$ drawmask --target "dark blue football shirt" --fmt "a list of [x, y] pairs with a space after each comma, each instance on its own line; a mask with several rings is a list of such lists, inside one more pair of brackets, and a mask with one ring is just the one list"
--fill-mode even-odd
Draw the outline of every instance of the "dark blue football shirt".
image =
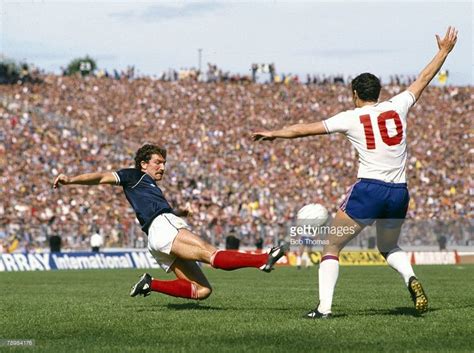
[[148, 235], [148, 230], [153, 220], [159, 215], [165, 213], [173, 213], [172, 207], [169, 204], [165, 198], [162, 191], [157, 185], [154, 179], [147, 174], [135, 168], [130, 168], [126, 169], [122, 169], [113, 173], [117, 180], [117, 184], [122, 186], [127, 199], [131, 205], [135, 212], [143, 231]]

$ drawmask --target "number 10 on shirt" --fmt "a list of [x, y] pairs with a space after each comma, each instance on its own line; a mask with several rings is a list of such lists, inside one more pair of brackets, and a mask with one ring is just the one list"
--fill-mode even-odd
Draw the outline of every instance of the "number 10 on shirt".
[[[378, 127], [382, 138], [383, 142], [389, 146], [399, 145], [402, 140], [403, 136], [403, 129], [401, 120], [397, 112], [393, 110], [391, 110], [380, 114], [377, 118]], [[360, 116], [360, 121], [363, 125], [366, 139], [367, 149], [372, 150], [376, 148], [373, 129], [372, 123], [369, 115], [368, 114]], [[391, 137], [388, 134], [387, 128], [386, 124], [388, 120], [393, 120], [395, 124], [397, 134]]]

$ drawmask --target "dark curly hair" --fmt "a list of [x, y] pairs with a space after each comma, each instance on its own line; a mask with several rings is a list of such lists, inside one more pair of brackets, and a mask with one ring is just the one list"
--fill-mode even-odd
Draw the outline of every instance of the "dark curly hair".
[[156, 145], [149, 144], [145, 144], [137, 150], [135, 157], [135, 168], [141, 170], [141, 163], [142, 161], [147, 162], [149, 162], [153, 154], [157, 154], [162, 156], [165, 160], [166, 158], [167, 153], [166, 149], [160, 146]]
[[352, 92], [356, 91], [359, 98], [364, 101], [377, 102], [380, 94], [381, 88], [381, 84], [379, 79], [374, 75], [370, 73], [362, 73], [352, 80]]

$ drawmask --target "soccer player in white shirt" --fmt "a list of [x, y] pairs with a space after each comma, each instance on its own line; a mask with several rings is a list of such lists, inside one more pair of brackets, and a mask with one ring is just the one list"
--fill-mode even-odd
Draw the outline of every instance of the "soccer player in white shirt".
[[276, 131], [261, 131], [251, 134], [254, 140], [273, 140], [277, 138], [284, 138], [288, 139], [339, 132], [345, 134], [357, 151], [359, 158], [358, 180], [351, 188], [336, 214], [331, 226], [352, 231], [340, 236], [328, 236], [329, 244], [324, 246], [322, 258], [319, 269], [319, 305], [305, 316], [312, 319], [330, 317], [333, 295], [338, 276], [339, 266], [338, 256], [343, 247], [351, 240], [366, 226], [376, 222], [377, 230], [377, 246], [391, 267], [398, 271], [403, 278], [418, 312], [423, 313], [428, 309], [428, 300], [419, 282], [405, 253], [398, 246], [398, 239], [408, 206], [409, 198], [406, 182], [406, 170], [407, 148], [406, 143], [407, 113], [439, 70], [457, 41], [457, 30], [449, 26], [444, 38], [436, 37], [439, 50], [431, 61], [422, 71], [414, 82], [403, 92], [385, 102], [378, 102], [381, 85], [377, 77], [368, 73], [361, 74], [352, 81], [352, 92], [355, 109], [346, 111], [320, 122], [293, 125]]

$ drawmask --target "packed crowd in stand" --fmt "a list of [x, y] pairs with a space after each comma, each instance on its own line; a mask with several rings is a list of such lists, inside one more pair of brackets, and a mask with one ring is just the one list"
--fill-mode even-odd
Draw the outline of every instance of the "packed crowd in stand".
[[[243, 80], [206, 83], [191, 78], [173, 81], [148, 78], [68, 77], [51, 75], [42, 77], [42, 82], [0, 86], [0, 240], [4, 245], [15, 236], [25, 249], [44, 246], [50, 234], [61, 234], [64, 248], [77, 249], [88, 247], [90, 234], [96, 226], [105, 237], [107, 246], [142, 246], [145, 240], [130, 208], [119, 187], [102, 186], [91, 188], [77, 186], [53, 191], [50, 184], [59, 171], [69, 175], [99, 170], [112, 171], [133, 165], [133, 156], [136, 149], [145, 142], [161, 144], [168, 149], [167, 173], [162, 185], [166, 197], [175, 208], [190, 210], [188, 221], [196, 232], [213, 243], [224, 245], [226, 235], [233, 234], [245, 245], [253, 245], [260, 239], [267, 246], [289, 235], [287, 227], [294, 221], [296, 211], [306, 203], [323, 203], [333, 214], [357, 175], [357, 158], [349, 143], [340, 135], [256, 144], [249, 138], [252, 131], [286, 126], [295, 123], [321, 120], [352, 107], [350, 90], [344, 80], [335, 80], [283, 84], [258, 84]], [[469, 205], [469, 137], [474, 110], [474, 87], [430, 87], [409, 114], [409, 143], [408, 180], [411, 196], [407, 222], [402, 238], [403, 244], [436, 245], [440, 234], [445, 235], [449, 244], [472, 245], [472, 211]], [[383, 90], [381, 100], [403, 91], [404, 85], [389, 85]], [[364, 242], [367, 237], [363, 236], [353, 244]]]

